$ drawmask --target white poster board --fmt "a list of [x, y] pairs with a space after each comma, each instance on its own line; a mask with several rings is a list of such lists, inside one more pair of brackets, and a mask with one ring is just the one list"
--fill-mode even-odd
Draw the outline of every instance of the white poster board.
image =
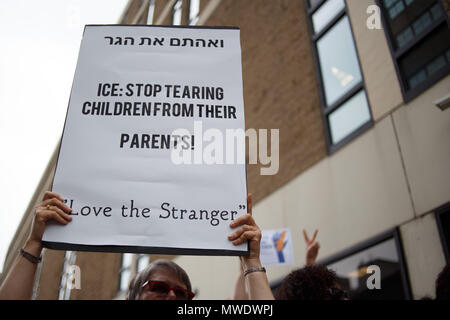
[[[54, 223], [48, 226], [43, 238], [44, 246], [54, 249], [179, 254], [240, 255], [248, 253], [248, 244], [234, 246], [226, 237], [232, 232], [229, 223], [247, 212], [246, 203], [247, 194], [245, 161], [238, 162], [238, 154], [245, 154], [245, 140], [235, 139], [235, 161], [229, 161], [233, 155], [225, 155], [225, 137], [228, 130], [245, 131], [239, 28], [231, 28], [87, 25], [83, 35], [52, 190], [62, 196], [72, 208], [72, 222], [65, 226]], [[211, 146], [218, 146], [223, 135], [223, 152]]]
[[262, 230], [262, 237], [260, 247], [260, 257], [262, 265], [266, 266], [279, 265], [287, 265], [294, 264], [294, 259], [292, 242], [291, 233], [289, 228], [284, 228], [282, 229], [266, 230]]

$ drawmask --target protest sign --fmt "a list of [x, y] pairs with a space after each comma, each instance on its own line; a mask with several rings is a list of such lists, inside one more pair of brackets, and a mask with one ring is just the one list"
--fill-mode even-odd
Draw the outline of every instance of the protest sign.
[[294, 262], [293, 249], [290, 228], [283, 228], [285, 229], [266, 230], [262, 230], [261, 248], [260, 255], [261, 263], [265, 266], [277, 265], [286, 264], [293, 264]]
[[83, 34], [52, 190], [62, 195], [72, 209], [72, 222], [65, 226], [54, 224], [48, 226], [43, 238], [44, 246], [56, 249], [177, 254], [240, 255], [248, 253], [248, 244], [234, 246], [226, 237], [232, 232], [228, 224], [247, 212], [247, 195], [245, 162], [235, 160], [245, 154], [245, 130], [239, 29], [232, 28], [87, 25]]

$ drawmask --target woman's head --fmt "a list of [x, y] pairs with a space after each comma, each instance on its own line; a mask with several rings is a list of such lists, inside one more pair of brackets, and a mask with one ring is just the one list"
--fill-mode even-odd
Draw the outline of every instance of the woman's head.
[[136, 276], [130, 283], [127, 295], [127, 299], [132, 300], [147, 300], [170, 299], [188, 299], [192, 298], [190, 294], [192, 290], [191, 284], [188, 275], [182, 268], [172, 261], [164, 259], [160, 259], [152, 263], [139, 273]]
[[337, 279], [336, 273], [324, 266], [318, 265], [309, 266], [293, 271], [284, 279], [277, 293], [277, 298], [283, 300], [342, 300], [347, 298], [346, 293], [340, 289]]

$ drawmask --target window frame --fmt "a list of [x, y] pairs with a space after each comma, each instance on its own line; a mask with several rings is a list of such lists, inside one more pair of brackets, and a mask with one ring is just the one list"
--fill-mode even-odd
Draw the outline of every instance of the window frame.
[[403, 290], [405, 294], [405, 299], [410, 300], [413, 298], [412, 295], [407, 266], [402, 243], [400, 231], [398, 227], [395, 227], [375, 236], [361, 242], [348, 248], [322, 259], [318, 260], [317, 264], [328, 266], [341, 260], [377, 245], [387, 240], [394, 239], [395, 244], [398, 255], [401, 274]]
[[419, 36], [415, 36], [408, 44], [401, 48], [395, 50], [395, 41], [391, 34], [389, 24], [386, 16], [387, 12], [381, 0], [375, 0], [376, 5], [379, 7], [380, 11], [381, 19], [385, 35], [396, 72], [398, 81], [399, 81], [404, 103], [407, 103], [417, 97], [431, 87], [450, 73], [450, 60], [446, 67], [440, 70], [429, 77], [422, 83], [415, 87], [408, 90], [406, 81], [401, 72], [399, 64], [399, 60], [409, 52], [410, 52], [434, 31], [445, 24], [450, 28], [450, 20], [441, 0], [436, 0], [445, 14], [437, 20], [433, 22], [423, 30]]
[[200, 14], [201, 5], [200, 0], [198, 0], [198, 8], [196, 16], [191, 18], [191, 13], [193, 0], [189, 0], [188, 5], [188, 25], [193, 26], [195, 26], [199, 20]]
[[[176, 0], [173, 5], [171, 11], [171, 25], [174, 26], [182, 26], [183, 24], [183, 0]], [[175, 24], [174, 17], [175, 19], [175, 13], [176, 13], [178, 9], [177, 8], [176, 9], [177, 5], [179, 5], [179, 8], [180, 20], [178, 24]]]
[[[450, 263], [450, 249], [446, 239], [446, 231], [443, 226], [442, 219], [442, 215], [446, 214], [450, 215], [450, 202], [447, 202], [447, 203], [441, 206], [434, 210], [435, 218], [441, 243], [442, 249], [444, 253], [445, 259], [447, 264]], [[446, 230], [449, 232], [450, 234], [450, 230]], [[449, 237], [450, 239], [450, 235], [449, 233]]]
[[154, 19], [155, 5], [155, 0], [150, 0], [148, 5], [147, 14], [147, 19], [146, 24], [149, 25], [153, 25]]
[[[365, 132], [374, 125], [372, 110], [365, 84], [364, 76], [360, 61], [358, 49], [355, 41], [353, 29], [348, 11], [347, 1], [344, 0], [345, 7], [338, 12], [317, 34], [315, 34], [312, 19], [312, 15], [324, 4], [326, 0], [321, 0], [314, 6], [310, 8], [309, 0], [305, 0], [305, 5], [307, 17], [307, 21], [312, 49], [313, 53], [313, 57], [321, 104], [321, 110], [322, 120], [324, 124], [324, 128], [328, 154], [332, 154]], [[349, 21], [351, 35], [355, 50], [358, 65], [361, 75], [361, 81], [357, 83], [341, 97], [331, 105], [327, 107], [325, 95], [325, 88], [321, 72], [319, 55], [318, 53], [317, 42], [341, 20], [346, 15]], [[349, 134], [344, 138], [335, 144], [333, 144], [332, 140], [330, 124], [328, 118], [330, 114], [342, 106], [360, 91], [364, 89], [370, 116], [370, 120], [365, 123]]]
[[[127, 291], [126, 287], [123, 291], [121, 286], [123, 277], [124, 275], [122, 274], [126, 271], [130, 272], [129, 278], [127, 282], [129, 284], [132, 278], [133, 270], [133, 259], [135, 259], [133, 255], [134, 254], [128, 253], [122, 253], [121, 256], [121, 261], [120, 265], [121, 265], [118, 271], [119, 276], [118, 279], [118, 285], [117, 294], [123, 293]], [[129, 256], [131, 257], [130, 265], [124, 266], [124, 255], [126, 254], [130, 254], [133, 256]]]
[[58, 300], [70, 300], [71, 290], [72, 290], [68, 285], [69, 281], [68, 274], [68, 269], [70, 266], [74, 266], [77, 258], [77, 252], [75, 251], [71, 251], [67, 250], [66, 252], [65, 250], [64, 260], [61, 272], [60, 283], [60, 285], [58, 291]]
[[[362, 251], [381, 243], [387, 240], [394, 239], [395, 244], [399, 259], [399, 263], [401, 272], [402, 284], [403, 290], [405, 294], [405, 300], [411, 300], [413, 299], [406, 261], [400, 233], [399, 227], [394, 227], [379, 234], [341, 251], [319, 260], [315, 263], [318, 265], [323, 265], [327, 266]], [[274, 295], [281, 285], [285, 277], [282, 277], [270, 282], [270, 287]], [[303, 268], [301, 267], [297, 267], [296, 269]]]

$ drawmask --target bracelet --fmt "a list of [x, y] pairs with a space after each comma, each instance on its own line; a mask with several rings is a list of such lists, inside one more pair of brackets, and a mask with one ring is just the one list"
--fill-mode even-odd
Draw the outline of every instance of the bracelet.
[[34, 264], [38, 264], [42, 259], [42, 257], [37, 257], [27, 252], [22, 248], [21, 247], [20, 251], [19, 251], [22, 256], [29, 261]]
[[243, 272], [244, 277], [248, 274], [254, 272], [266, 272], [266, 269], [263, 267], [259, 267], [261, 268], [252, 268], [248, 269]]

